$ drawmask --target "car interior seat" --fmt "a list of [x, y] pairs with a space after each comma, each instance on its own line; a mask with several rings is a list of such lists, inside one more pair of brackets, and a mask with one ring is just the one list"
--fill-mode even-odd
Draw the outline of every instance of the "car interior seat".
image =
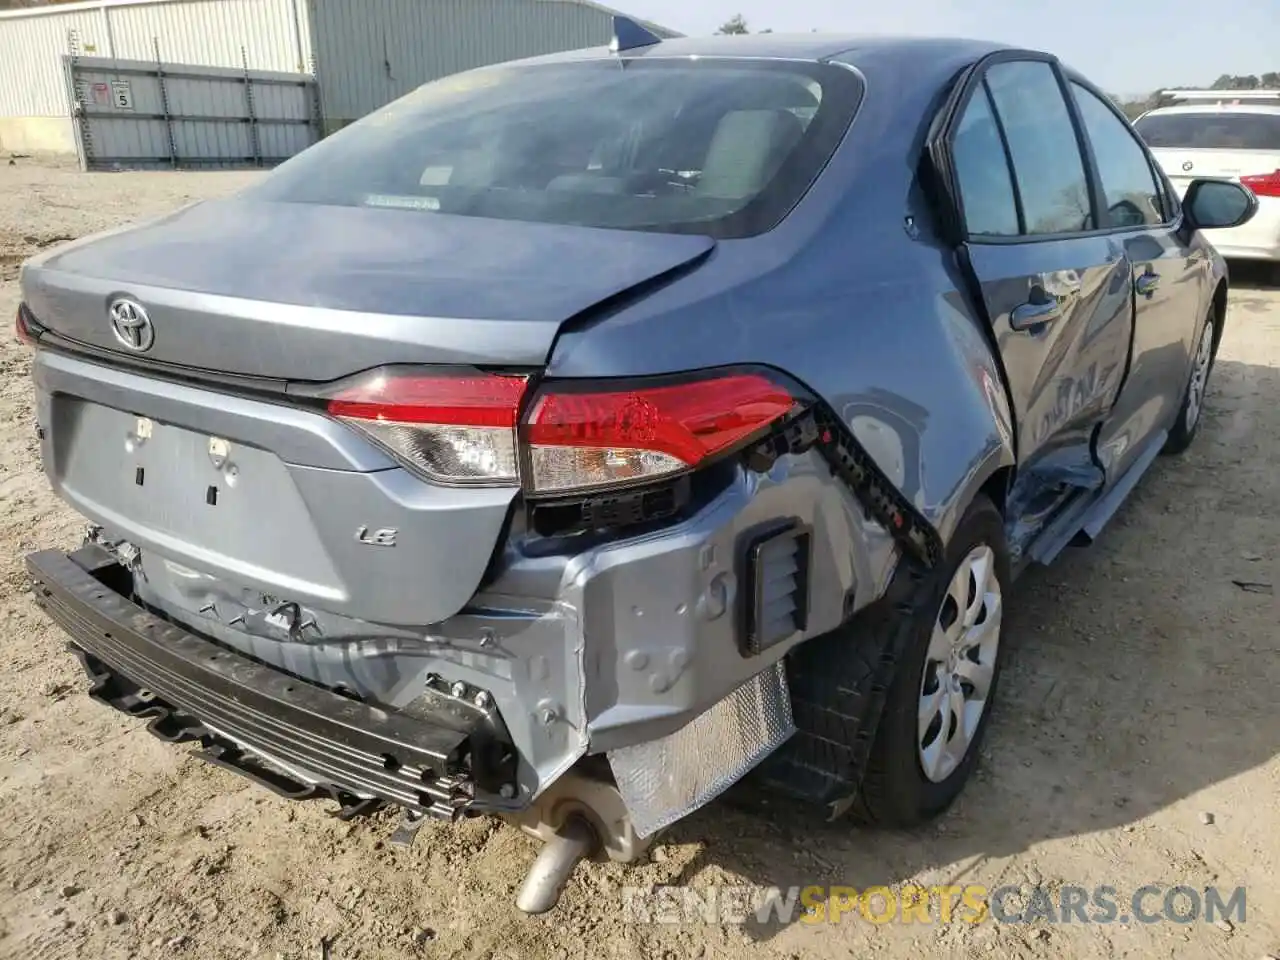
[[789, 110], [782, 109], [733, 110], [725, 114], [718, 124], [709, 146], [696, 192], [699, 197], [731, 200], [750, 198], [760, 192], [794, 148], [804, 134], [804, 123]]

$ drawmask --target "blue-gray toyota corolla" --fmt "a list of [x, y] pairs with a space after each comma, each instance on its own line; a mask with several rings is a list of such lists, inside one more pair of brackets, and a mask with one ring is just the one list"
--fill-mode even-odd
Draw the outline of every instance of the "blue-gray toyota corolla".
[[613, 46], [475, 70], [427, 85], [302, 153], [239, 195], [47, 252], [25, 264], [17, 333], [34, 345], [38, 428], [49, 482], [90, 524], [83, 547], [28, 557], [35, 593], [89, 673], [91, 695], [289, 798], [331, 797], [349, 817], [388, 803], [403, 808], [405, 836], [426, 818], [500, 815], [546, 843], [518, 898], [523, 910], [549, 910], [574, 864], [588, 854], [633, 861], [662, 830], [744, 778], [835, 815], [906, 827], [943, 812], [972, 773], [1001, 672], [1003, 610], [1018, 572], [1096, 536], [1159, 453], [1180, 453], [1194, 440], [1226, 313], [1227, 271], [1201, 230], [1247, 222], [1258, 202], [1239, 183], [1196, 181], [1180, 200], [1115, 105], [1052, 55], [974, 42], [804, 35], [661, 40], [620, 18]]

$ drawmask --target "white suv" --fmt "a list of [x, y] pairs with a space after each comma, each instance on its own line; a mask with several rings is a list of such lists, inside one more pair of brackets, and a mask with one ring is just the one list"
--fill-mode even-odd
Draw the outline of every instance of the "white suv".
[[1180, 194], [1195, 178], [1218, 177], [1238, 181], [1250, 187], [1260, 200], [1258, 214], [1243, 227], [1208, 231], [1210, 241], [1225, 257], [1280, 262], [1280, 91], [1166, 91], [1164, 95], [1182, 102], [1148, 111], [1134, 125]]

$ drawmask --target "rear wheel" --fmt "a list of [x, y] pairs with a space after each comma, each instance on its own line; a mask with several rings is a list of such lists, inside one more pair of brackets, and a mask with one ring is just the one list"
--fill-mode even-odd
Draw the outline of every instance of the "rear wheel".
[[1208, 382], [1215, 357], [1215, 343], [1218, 327], [1216, 308], [1211, 307], [1201, 330], [1189, 380], [1177, 418], [1162, 452], [1172, 455], [1180, 454], [1188, 448], [1196, 435], [1201, 421]]
[[1000, 671], [1002, 602], [1010, 578], [1003, 519], [989, 499], [979, 495], [958, 524], [938, 569], [925, 571], [903, 560], [885, 597], [836, 630], [799, 646], [787, 659], [796, 734], [764, 763], [752, 779], [773, 791], [818, 805], [829, 819], [846, 813], [863, 822], [899, 827], [915, 825], [943, 811], [959, 793], [971, 773], [988, 718]]
[[940, 814], [956, 799], [972, 773], [991, 712], [1002, 663], [1003, 600], [1010, 577], [1002, 516], [988, 499], [980, 496], [969, 508], [949, 543], [942, 573], [923, 590], [912, 614], [911, 639], [891, 684], [853, 813], [862, 822], [893, 827], [911, 827]]

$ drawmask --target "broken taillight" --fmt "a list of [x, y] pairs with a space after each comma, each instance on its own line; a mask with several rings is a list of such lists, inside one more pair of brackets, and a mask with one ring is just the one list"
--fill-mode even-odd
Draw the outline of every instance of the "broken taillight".
[[552, 495], [627, 486], [688, 472], [744, 446], [794, 409], [796, 401], [789, 391], [758, 372], [715, 373], [664, 381], [546, 381], [539, 387], [520, 423], [528, 377], [470, 371], [452, 374], [409, 367], [380, 369], [343, 385], [327, 396], [327, 413], [366, 433], [406, 465], [430, 479], [453, 484], [523, 485], [530, 495]]
[[469, 484], [516, 484], [519, 480], [516, 445], [516, 424], [527, 378], [476, 372], [457, 374], [388, 369], [379, 371], [343, 386], [328, 398], [327, 412], [364, 432], [406, 464], [434, 481]]
[[658, 385], [545, 383], [531, 404], [522, 433], [529, 464], [524, 486], [533, 494], [552, 494], [632, 484], [692, 470], [747, 443], [793, 409], [795, 401], [790, 393], [762, 374], [737, 372], [711, 375]]

